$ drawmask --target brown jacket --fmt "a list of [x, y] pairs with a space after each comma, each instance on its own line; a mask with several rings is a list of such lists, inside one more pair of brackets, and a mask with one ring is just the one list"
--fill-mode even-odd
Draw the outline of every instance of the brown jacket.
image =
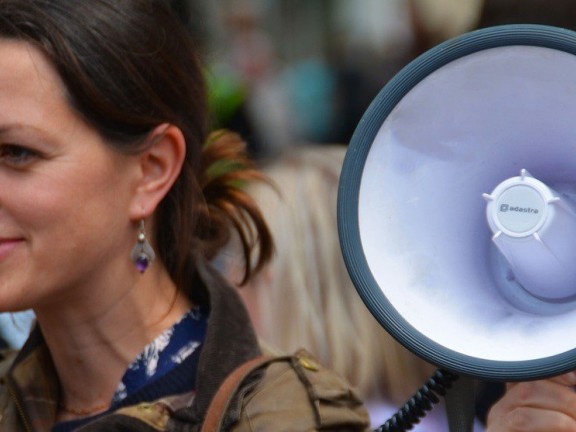
[[[369, 425], [367, 413], [358, 397], [345, 381], [320, 365], [309, 355], [303, 351], [256, 370], [245, 379], [223, 415], [222, 429], [238, 432], [250, 431], [297, 432], [324, 430], [329, 431], [366, 431]], [[245, 310], [235, 291], [211, 267], [205, 266], [201, 275], [210, 299], [210, 316], [205, 340], [198, 365], [196, 395], [188, 394], [171, 396], [156, 401], [123, 408], [106, 415], [78, 429], [83, 432], [102, 431], [199, 431], [211, 400], [225, 378], [242, 363], [262, 354]], [[55, 421], [59, 389], [55, 371], [38, 328], [18, 354], [5, 352], [0, 365], [0, 432], [49, 432]]]

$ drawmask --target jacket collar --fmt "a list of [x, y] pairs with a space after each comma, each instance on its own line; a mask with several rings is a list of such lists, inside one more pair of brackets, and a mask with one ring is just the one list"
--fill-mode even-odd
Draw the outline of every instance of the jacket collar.
[[199, 273], [209, 296], [210, 312], [205, 342], [200, 355], [197, 376], [197, 394], [192, 408], [189, 412], [197, 421], [203, 419], [213, 397], [224, 380], [232, 371], [245, 362], [262, 354], [254, 331], [247, 312], [238, 293], [224, 279], [210, 264], [199, 266]]

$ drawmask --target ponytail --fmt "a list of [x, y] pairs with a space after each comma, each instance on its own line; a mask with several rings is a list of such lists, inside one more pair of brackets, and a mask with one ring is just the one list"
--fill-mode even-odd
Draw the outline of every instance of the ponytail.
[[223, 130], [210, 134], [203, 148], [199, 182], [205, 202], [205, 211], [201, 213], [196, 228], [195, 235], [205, 259], [212, 260], [229, 241], [231, 237], [231, 228], [237, 232], [245, 265], [241, 284], [245, 283], [269, 261], [273, 252], [273, 242], [271, 234], [262, 214], [255, 202], [245, 190], [247, 184], [255, 181], [266, 182], [265, 176], [257, 170], [254, 164], [247, 156], [245, 143], [237, 134]]

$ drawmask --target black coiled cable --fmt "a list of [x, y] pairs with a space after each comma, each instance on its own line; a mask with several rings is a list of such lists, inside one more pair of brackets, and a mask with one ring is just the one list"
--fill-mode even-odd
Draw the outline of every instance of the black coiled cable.
[[388, 420], [381, 426], [373, 431], [376, 432], [402, 432], [410, 430], [416, 424], [432, 409], [434, 405], [440, 401], [438, 395], [445, 396], [446, 392], [452, 385], [454, 381], [458, 379], [458, 375], [442, 369], [438, 369], [415, 394], [411, 399]]

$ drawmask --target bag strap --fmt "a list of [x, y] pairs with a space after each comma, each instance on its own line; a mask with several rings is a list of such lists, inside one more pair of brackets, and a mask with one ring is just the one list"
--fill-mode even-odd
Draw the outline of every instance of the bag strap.
[[221, 385], [210, 404], [200, 432], [218, 432], [226, 409], [232, 398], [245, 378], [253, 371], [273, 361], [287, 358], [285, 357], [275, 357], [263, 355], [247, 361], [239, 366], [230, 374], [227, 377]]

